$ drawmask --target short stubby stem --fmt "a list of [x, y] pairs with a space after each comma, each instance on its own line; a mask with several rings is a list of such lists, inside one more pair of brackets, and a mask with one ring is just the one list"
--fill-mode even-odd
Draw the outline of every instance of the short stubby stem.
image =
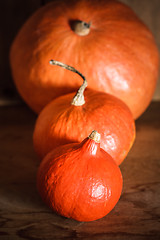
[[87, 153], [89, 153], [91, 155], [96, 155], [100, 148], [100, 134], [98, 132], [94, 130], [95, 131], [91, 131], [93, 132], [85, 139], [84, 140], [82, 143], [82, 148], [84, 148]]
[[100, 141], [101, 135], [95, 130], [93, 130], [89, 136], [88, 137], [88, 138], [93, 140], [98, 143], [100, 143]]
[[77, 20], [71, 22], [71, 27], [74, 32], [78, 35], [80, 36], [84, 36], [88, 35], [90, 31], [90, 27], [91, 23], [89, 23], [91, 22], [87, 23], [83, 21]]

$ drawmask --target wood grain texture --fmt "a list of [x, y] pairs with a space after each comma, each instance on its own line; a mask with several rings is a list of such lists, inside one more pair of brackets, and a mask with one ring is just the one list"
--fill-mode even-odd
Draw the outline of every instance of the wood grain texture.
[[135, 143], [128, 156], [121, 166], [124, 182], [123, 192], [119, 202], [114, 209], [105, 217], [96, 221], [87, 223], [79, 222], [59, 216], [52, 212], [41, 200], [36, 189], [36, 174], [39, 163], [33, 150], [32, 143], [32, 136], [36, 115], [25, 106], [9, 107], [0, 107], [0, 192], [0, 240], [15, 240], [30, 239], [35, 240], [64, 239], [115, 240], [156, 240], [160, 239], [160, 143], [160, 102], [153, 102], [148, 109], [136, 123], [137, 129], [137, 135]]

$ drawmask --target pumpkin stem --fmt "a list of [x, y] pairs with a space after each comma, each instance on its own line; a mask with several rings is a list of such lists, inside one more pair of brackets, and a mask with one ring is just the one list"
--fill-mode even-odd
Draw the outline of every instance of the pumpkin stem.
[[77, 35], [81, 36], [85, 36], [89, 34], [90, 30], [90, 28], [91, 22], [87, 23], [83, 21], [77, 20], [73, 21], [71, 23], [71, 28]]
[[64, 68], [65, 69], [69, 70], [76, 73], [81, 77], [82, 77], [83, 81], [83, 83], [79, 89], [78, 90], [76, 94], [73, 98], [71, 104], [77, 106], [81, 106], [85, 103], [84, 96], [83, 94], [85, 89], [87, 86], [87, 81], [85, 77], [77, 70], [73, 67], [68, 65], [55, 60], [50, 60], [50, 64], [52, 65], [56, 65]]
[[98, 143], [100, 143], [100, 139], [101, 135], [95, 130], [93, 130], [89, 136], [88, 137], [88, 138], [93, 140]]

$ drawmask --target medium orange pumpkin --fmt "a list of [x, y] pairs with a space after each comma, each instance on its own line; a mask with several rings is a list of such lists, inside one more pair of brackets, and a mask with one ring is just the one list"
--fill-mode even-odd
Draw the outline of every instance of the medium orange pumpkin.
[[37, 188], [44, 202], [52, 209], [60, 215], [80, 221], [92, 221], [103, 217], [111, 211], [118, 201], [120, 197], [122, 189], [122, 176], [120, 170], [109, 154], [100, 148], [100, 135], [95, 131], [93, 131], [88, 138], [84, 139], [82, 143], [73, 143], [58, 147], [47, 155], [41, 163], [37, 175]]
[[135, 119], [141, 115], [149, 104], [155, 89], [158, 72], [158, 52], [152, 35], [148, 29], [137, 17], [131, 9], [118, 1], [106, 0], [62, 0], [60, 1], [54, 1], [41, 8], [33, 14], [20, 30], [12, 45], [10, 56], [11, 67], [14, 80], [18, 90], [22, 97], [31, 108], [38, 113], [48, 103], [53, 99], [59, 96], [75, 91], [80, 84], [80, 78], [72, 77], [70, 73], [64, 73], [61, 69], [53, 68], [48, 65], [48, 60], [53, 58], [71, 65], [83, 72], [87, 78], [89, 87], [101, 91], [109, 93], [123, 100], [130, 108]]
[[130, 149], [135, 139], [135, 124], [131, 113], [128, 107], [122, 101], [111, 95], [90, 89], [87, 89], [84, 95], [84, 91], [87, 85], [87, 82], [84, 76], [71, 66], [52, 60], [51, 64], [57, 65], [73, 71], [79, 74], [83, 78], [84, 82], [77, 93], [71, 93], [60, 97], [54, 100], [50, 103], [42, 110], [37, 119], [34, 131], [33, 138], [34, 147], [36, 152], [41, 159], [54, 148], [61, 145], [73, 142], [80, 142], [95, 128], [101, 135], [101, 147], [112, 156], [113, 159], [119, 164], [123, 161]]

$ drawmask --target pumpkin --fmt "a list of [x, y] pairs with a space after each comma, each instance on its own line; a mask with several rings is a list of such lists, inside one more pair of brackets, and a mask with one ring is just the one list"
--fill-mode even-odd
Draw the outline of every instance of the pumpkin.
[[[64, 95], [52, 101], [42, 110], [37, 119], [34, 130], [33, 137], [34, 148], [40, 159], [44, 158], [44, 156], [54, 148], [58, 146], [73, 142], [80, 142], [95, 128], [101, 135], [101, 147], [112, 156], [113, 159], [119, 164], [123, 161], [130, 149], [135, 139], [135, 125], [133, 117], [128, 107], [122, 101], [111, 95], [106, 93], [88, 89], [84, 92], [87, 85], [87, 79], [77, 70], [72, 67], [57, 61], [51, 60], [50, 63], [54, 65], [58, 65], [64, 68], [72, 71], [80, 75], [83, 79], [83, 83], [77, 92]], [[52, 67], [56, 69], [56, 66]]]
[[69, 72], [65, 73], [60, 69], [55, 69], [48, 65], [48, 61], [53, 58], [59, 61], [68, 63], [83, 72], [87, 78], [89, 87], [96, 90], [109, 93], [123, 100], [130, 108], [135, 119], [142, 114], [149, 104], [155, 89], [158, 72], [158, 51], [155, 42], [151, 33], [146, 26], [142, 23], [131, 9], [125, 5], [117, 1], [107, 0], [62, 0], [60, 1], [53, 1], [36, 11], [21, 28], [14, 41], [11, 48], [10, 57], [11, 68], [14, 81], [19, 92], [22, 97], [33, 110], [38, 113], [43, 109], [43, 107], [53, 99], [65, 94], [73, 92], [77, 89], [80, 84], [80, 79], [71, 76]]
[[111, 211], [118, 201], [120, 197], [122, 189], [122, 176], [119, 168], [113, 160], [111, 156], [102, 149], [100, 147], [100, 134], [95, 131], [93, 131], [88, 138], [86, 138], [80, 143], [74, 143], [61, 146], [48, 153], [40, 165], [37, 176], [37, 188], [44, 202], [52, 209], [60, 215], [80, 221], [92, 221], [103, 217]]

